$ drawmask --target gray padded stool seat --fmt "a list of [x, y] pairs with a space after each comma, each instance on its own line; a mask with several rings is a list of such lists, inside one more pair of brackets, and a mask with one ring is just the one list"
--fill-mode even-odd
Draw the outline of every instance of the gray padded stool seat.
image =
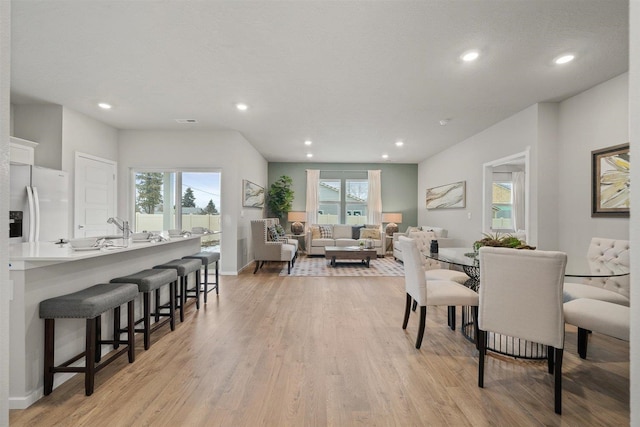
[[[144, 347], [146, 351], [150, 346], [150, 334], [169, 321], [171, 331], [175, 330], [175, 297], [177, 293], [177, 272], [172, 269], [147, 269], [131, 275], [116, 278], [111, 280], [111, 283], [135, 283], [138, 287], [138, 291], [143, 294], [143, 318], [135, 320], [135, 324], [143, 323], [143, 329], [135, 329], [136, 332], [142, 332], [144, 335]], [[160, 288], [165, 285], [168, 285], [170, 294], [168, 307], [168, 311], [162, 311], [163, 307], [160, 304]], [[151, 307], [150, 297], [152, 291], [155, 291], [155, 312], [151, 313], [150, 305]], [[153, 313], [156, 323], [151, 328], [151, 316]], [[159, 321], [161, 316], [168, 317], [161, 322]]]
[[[203, 283], [204, 297], [204, 302], [207, 303], [207, 294], [215, 288], [216, 294], [219, 294], [219, 290], [218, 286], [219, 282], [219, 269], [218, 267], [220, 258], [220, 254], [217, 252], [208, 252], [204, 251], [196, 254], [183, 257], [183, 259], [200, 259], [204, 268], [204, 280], [201, 279], [201, 283]], [[208, 289], [209, 282], [208, 281], [208, 265], [215, 262], [215, 276], [216, 278], [215, 283], [211, 284], [212, 285], [211, 289]]]
[[[201, 265], [202, 265], [200, 260], [192, 259], [175, 259], [166, 263], [152, 267], [155, 269], [174, 269], [180, 279], [180, 294], [176, 296], [177, 305], [175, 306], [180, 308], [180, 318], [181, 322], [184, 321], [184, 308], [187, 298], [196, 298], [196, 308], [200, 309], [200, 277], [199, 273]], [[195, 274], [196, 280], [196, 288], [188, 289], [188, 274], [195, 272], [199, 274]]]
[[[87, 396], [93, 394], [95, 373], [124, 353], [128, 353], [129, 364], [135, 360], [134, 313], [134, 301], [138, 293], [137, 285], [129, 283], [120, 284], [99, 284], [80, 291], [42, 301], [39, 306], [39, 317], [45, 319], [44, 383], [44, 394], [48, 395], [52, 392], [54, 372], [76, 372], [85, 374], [85, 392]], [[55, 318], [86, 318], [86, 341], [85, 351], [58, 366], [54, 366], [54, 352]], [[113, 340], [102, 340], [100, 335], [101, 325], [101, 313], [114, 309], [114, 333]], [[128, 324], [126, 341], [120, 341], [120, 306], [127, 303], [127, 312]], [[102, 344], [110, 344], [116, 349], [122, 344], [127, 345], [100, 364]], [[85, 356], [85, 367], [69, 367], [76, 361]]]

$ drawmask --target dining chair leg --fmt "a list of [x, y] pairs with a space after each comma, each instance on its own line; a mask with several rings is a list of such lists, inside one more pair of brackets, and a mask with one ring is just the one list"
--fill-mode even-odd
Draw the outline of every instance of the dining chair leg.
[[580, 358], [585, 359], [586, 359], [587, 356], [588, 338], [589, 331], [587, 329], [579, 328], [578, 329], [578, 351]]
[[407, 327], [411, 309], [412, 298], [408, 292], [406, 295], [406, 299], [405, 310], [404, 319], [402, 327], [402, 329], [406, 329]]
[[548, 373], [553, 375], [554, 371], [554, 363], [555, 363], [553, 347], [549, 346], [547, 346], [547, 353]]
[[416, 342], [416, 349], [420, 349], [423, 338], [425, 328], [426, 318], [426, 311], [427, 307], [425, 306], [421, 306], [420, 309], [420, 320], [418, 334]]
[[472, 312], [474, 332], [474, 341], [476, 345], [476, 349], [479, 349], [479, 339], [478, 318], [478, 306], [472, 306]]
[[415, 312], [417, 308], [417, 300], [415, 300], [413, 301], [412, 310]]
[[484, 367], [485, 363], [486, 343], [486, 332], [481, 330], [477, 329], [477, 334], [479, 345], [479, 357], [478, 380], [478, 386], [483, 389], [484, 383]]
[[455, 331], [456, 325], [456, 315], [455, 306], [448, 306], [448, 325], [451, 329], [451, 330]]
[[563, 348], [554, 348], [555, 358], [555, 376], [554, 380], [555, 388], [555, 411], [557, 414], [561, 414], [562, 408], [562, 370], [563, 352]]

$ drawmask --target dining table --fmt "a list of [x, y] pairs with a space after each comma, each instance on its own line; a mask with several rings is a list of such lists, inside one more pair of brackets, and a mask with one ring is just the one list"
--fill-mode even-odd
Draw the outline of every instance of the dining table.
[[[440, 248], [437, 253], [423, 253], [426, 257], [449, 265], [462, 270], [470, 277], [464, 285], [478, 292], [480, 285], [480, 273], [479, 254], [471, 248], [463, 247], [453, 247], [449, 248]], [[598, 260], [590, 259], [585, 256], [568, 256], [565, 271], [565, 277], [582, 278], [603, 278], [630, 275], [630, 268], [619, 264], [612, 260]], [[530, 359], [547, 359], [547, 354], [545, 345], [495, 333], [488, 333], [487, 349], [497, 353], [519, 358]], [[475, 336], [475, 326], [473, 322], [471, 307], [462, 307], [462, 333], [468, 339], [473, 341]]]

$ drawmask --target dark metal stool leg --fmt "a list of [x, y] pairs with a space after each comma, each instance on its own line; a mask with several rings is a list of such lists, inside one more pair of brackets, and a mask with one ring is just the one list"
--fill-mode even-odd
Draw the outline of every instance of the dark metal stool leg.
[[44, 396], [51, 394], [53, 387], [53, 379], [54, 375], [53, 371], [54, 363], [54, 349], [55, 327], [55, 319], [45, 319], [45, 332], [44, 355]]
[[[144, 292], [143, 297], [143, 326], [144, 348], [146, 350], [148, 350], [150, 345], [150, 316], [151, 318], [150, 311], [150, 292]], [[129, 328], [133, 327], [130, 323]]]
[[208, 264], [205, 263], [204, 268], [204, 301], [205, 305], [207, 303], [208, 287]]
[[128, 332], [128, 359], [129, 363], [133, 363], [135, 359], [135, 313], [134, 300], [127, 302]]
[[94, 357], [96, 353], [96, 327], [99, 322], [98, 320], [100, 316], [96, 318], [86, 320], [86, 327], [85, 368], [85, 393], [88, 397], [93, 393], [94, 389], [95, 363]]

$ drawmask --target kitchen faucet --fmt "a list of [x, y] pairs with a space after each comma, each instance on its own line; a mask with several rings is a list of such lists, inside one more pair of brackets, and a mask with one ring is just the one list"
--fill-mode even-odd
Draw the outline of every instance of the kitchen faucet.
[[117, 217], [112, 217], [108, 218], [107, 223], [112, 224], [114, 224], [117, 228], [123, 232], [123, 239], [128, 239], [130, 235], [130, 233], [129, 222], [121, 219]]

